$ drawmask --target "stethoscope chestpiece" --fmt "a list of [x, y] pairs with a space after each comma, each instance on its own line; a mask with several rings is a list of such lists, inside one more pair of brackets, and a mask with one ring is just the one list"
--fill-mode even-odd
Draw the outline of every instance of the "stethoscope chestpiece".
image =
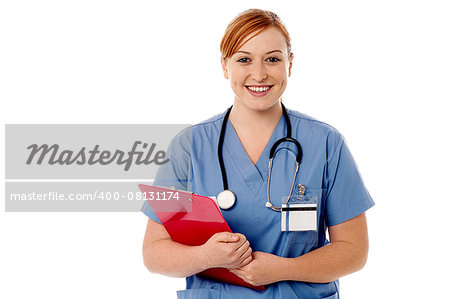
[[217, 199], [218, 204], [221, 209], [225, 210], [229, 209], [235, 204], [236, 198], [233, 192], [229, 190], [223, 190], [218, 194]]

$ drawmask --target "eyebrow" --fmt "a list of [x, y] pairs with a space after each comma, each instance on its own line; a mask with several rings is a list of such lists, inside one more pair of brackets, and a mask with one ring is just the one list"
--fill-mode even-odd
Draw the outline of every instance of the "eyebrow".
[[[264, 54], [267, 54], [265, 55], [270, 54], [276, 52], [278, 52], [282, 54], [282, 51], [280, 50], [273, 50], [271, 51], [270, 51]], [[236, 53], [241, 53], [249, 55], [251, 55], [251, 53], [246, 51], [236, 51]]]

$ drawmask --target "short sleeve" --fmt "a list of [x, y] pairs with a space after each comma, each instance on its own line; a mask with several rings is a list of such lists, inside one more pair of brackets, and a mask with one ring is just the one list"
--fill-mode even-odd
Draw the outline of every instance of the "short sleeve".
[[325, 215], [328, 226], [336, 225], [351, 219], [361, 214], [374, 205], [374, 203], [364, 184], [355, 162], [351, 154], [343, 137], [339, 135], [336, 148], [331, 158], [327, 163], [326, 182], [327, 187], [326, 198]]
[[[188, 128], [179, 133], [171, 142], [167, 151], [168, 162], [160, 166], [153, 184], [154, 186], [173, 187], [179, 190], [186, 190], [188, 191], [192, 189], [191, 176], [192, 171], [191, 154], [192, 138], [191, 129]], [[157, 216], [147, 201], [145, 201], [141, 208], [142, 212], [151, 219], [159, 223], [161, 223]]]

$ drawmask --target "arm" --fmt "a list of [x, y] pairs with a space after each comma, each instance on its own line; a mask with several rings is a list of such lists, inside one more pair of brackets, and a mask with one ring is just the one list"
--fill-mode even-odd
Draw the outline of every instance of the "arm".
[[204, 244], [200, 246], [188, 246], [172, 241], [164, 226], [150, 219], [149, 218], [143, 244], [143, 252], [144, 264], [149, 271], [176, 277], [186, 277], [203, 271], [209, 268], [218, 267], [235, 268], [244, 266], [251, 261], [251, 249], [248, 242], [243, 235], [224, 232], [215, 234]]
[[329, 227], [330, 244], [296, 258], [283, 258], [271, 254], [260, 252], [254, 252], [252, 261], [247, 266], [231, 271], [253, 285], [262, 285], [279, 281], [288, 280], [318, 283], [325, 283], [333, 281], [343, 276], [359, 270], [365, 265], [368, 253], [368, 242], [367, 227], [365, 213], [362, 214], [340, 224]]

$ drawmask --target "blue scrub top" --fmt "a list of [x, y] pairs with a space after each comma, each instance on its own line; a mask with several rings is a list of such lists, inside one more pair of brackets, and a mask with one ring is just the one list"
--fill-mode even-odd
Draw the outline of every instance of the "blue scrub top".
[[[374, 203], [364, 185], [354, 160], [343, 138], [337, 130], [330, 126], [298, 112], [287, 109], [292, 126], [292, 137], [298, 140], [302, 147], [303, 157], [294, 187], [302, 183], [306, 186], [306, 196], [314, 196], [318, 198], [318, 231], [281, 232], [281, 214], [265, 207], [268, 170], [269, 152], [275, 141], [286, 136], [286, 121], [282, 116], [256, 165], [251, 162], [231, 123], [227, 122], [223, 151], [223, 157], [228, 179], [229, 189], [235, 193], [237, 199], [235, 204], [230, 210], [222, 210], [222, 214], [233, 232], [243, 233], [249, 241], [253, 251], [261, 251], [284, 257], [295, 258], [328, 244], [326, 237], [326, 230], [328, 226], [336, 225], [355, 217], [372, 207]], [[170, 162], [160, 167], [154, 184], [188, 190], [200, 195], [215, 196], [224, 189], [218, 159], [218, 141], [225, 112], [179, 133], [172, 141], [167, 152]], [[246, 298], [338, 298], [338, 281], [323, 284], [292, 281], [283, 281], [269, 285], [264, 292], [216, 281], [208, 280], [194, 275], [187, 278], [187, 290], [178, 291], [178, 298]], [[279, 147], [273, 163], [270, 187], [270, 195], [273, 205], [280, 206], [282, 201], [289, 193], [295, 166], [296, 150], [292, 143], [283, 143]], [[146, 201], [141, 210], [154, 221], [161, 223]], [[293, 194], [297, 194], [297, 188], [294, 188]], [[282, 149], [288, 147], [294, 151]]]

